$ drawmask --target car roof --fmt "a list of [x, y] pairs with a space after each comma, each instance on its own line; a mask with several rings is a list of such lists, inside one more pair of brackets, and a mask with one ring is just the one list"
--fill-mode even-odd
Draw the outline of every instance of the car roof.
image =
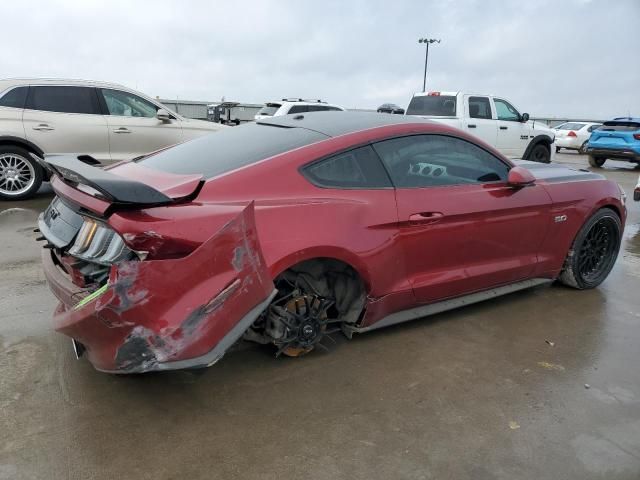
[[338, 105], [329, 103], [322, 101], [297, 100], [296, 100], [276, 100], [270, 101], [265, 103], [266, 106], [273, 105], [282, 105], [280, 106], [289, 105], [319, 105], [337, 107], [344, 108]]
[[260, 124], [288, 128], [303, 128], [321, 133], [328, 136], [332, 137], [369, 129], [391, 125], [424, 123], [429, 124], [434, 123], [420, 118], [400, 115], [391, 115], [374, 112], [358, 112], [348, 111], [342, 112], [329, 111], [325, 112], [317, 112], [271, 117], [256, 122]]
[[65, 84], [63, 85], [86, 86], [97, 86], [108, 87], [127, 88], [124, 86], [116, 83], [100, 81], [77, 79], [53, 78], [40, 78], [34, 77], [32, 78], [12, 78], [0, 79], [0, 85], [6, 86], [25, 85], [48, 85], [46, 84], [56, 85]]
[[630, 117], [617, 117], [612, 119], [611, 121], [623, 121], [636, 122], [640, 123], [640, 117], [632, 117], [628, 116]]

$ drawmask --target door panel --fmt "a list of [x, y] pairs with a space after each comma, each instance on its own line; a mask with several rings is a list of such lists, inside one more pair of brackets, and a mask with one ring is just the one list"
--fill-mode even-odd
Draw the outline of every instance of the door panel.
[[111, 156], [114, 161], [127, 160], [143, 155], [167, 146], [182, 142], [182, 130], [178, 120], [172, 120], [169, 124], [154, 118], [142, 118], [107, 116], [109, 131], [109, 141]]
[[[521, 280], [532, 274], [537, 262], [537, 253], [548, 227], [550, 199], [542, 186], [534, 186], [516, 190], [504, 184], [481, 184], [409, 189], [400, 189], [396, 192], [401, 229], [400, 238], [412, 286], [418, 302], [431, 302]], [[431, 214], [423, 223], [411, 221], [416, 212]]]
[[156, 117], [157, 106], [138, 96], [124, 91], [108, 89], [100, 89], [101, 101], [104, 102], [104, 108], [110, 114], [106, 116], [108, 126], [110, 151], [113, 161], [128, 160], [146, 154], [164, 147], [182, 142], [184, 137], [179, 119], [173, 119], [167, 122], [160, 120]]
[[529, 143], [529, 134], [530, 128], [526, 122], [521, 122], [519, 112], [510, 104], [502, 99], [494, 98], [494, 106], [498, 120], [497, 123], [497, 149], [506, 156], [513, 158], [522, 158], [523, 155]]
[[514, 189], [506, 184], [509, 166], [501, 160], [470, 142], [454, 137], [438, 135], [417, 135], [378, 142], [374, 146], [387, 168], [395, 186], [400, 230], [399, 238], [408, 272], [408, 277], [418, 302], [431, 302], [525, 279], [532, 274], [538, 261], [537, 254], [549, 224], [550, 198], [542, 186], [535, 185], [524, 188]]
[[489, 97], [473, 96], [465, 95], [465, 119], [461, 128], [468, 133], [477, 137], [492, 146], [496, 146], [497, 128], [496, 122], [493, 118], [491, 103]]
[[59, 86], [31, 86], [29, 93], [26, 108], [23, 114], [23, 123], [26, 138], [41, 148], [46, 154], [57, 153], [77, 153], [90, 155], [102, 163], [110, 162], [107, 126], [104, 116], [99, 113], [95, 89], [87, 87]]

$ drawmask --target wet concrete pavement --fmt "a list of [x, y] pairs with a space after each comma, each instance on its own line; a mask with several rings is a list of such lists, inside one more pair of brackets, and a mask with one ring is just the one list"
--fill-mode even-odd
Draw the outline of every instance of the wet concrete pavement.
[[[37, 214], [48, 204], [51, 194], [44, 193], [34, 201], [0, 204], [0, 471], [0, 479], [258, 479], [295, 478], [324, 479], [639, 479], [640, 471], [640, 204], [629, 201], [629, 218], [620, 257], [609, 279], [598, 289], [581, 292], [557, 286], [537, 288], [408, 324], [340, 341], [328, 353], [318, 352], [301, 359], [274, 359], [270, 348], [252, 345], [231, 354], [201, 375], [183, 372], [121, 377], [98, 373], [85, 361], [75, 361], [68, 339], [51, 331], [50, 316], [56, 302], [46, 287], [40, 268], [39, 249], [32, 231]], [[630, 192], [640, 172], [623, 163], [608, 162], [603, 172]], [[575, 154], [558, 155], [558, 161], [585, 167], [586, 157]]]

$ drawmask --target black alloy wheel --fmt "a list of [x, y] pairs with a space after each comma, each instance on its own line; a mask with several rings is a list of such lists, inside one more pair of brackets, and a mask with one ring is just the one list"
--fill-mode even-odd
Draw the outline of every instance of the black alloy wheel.
[[560, 276], [560, 282], [578, 289], [594, 288], [604, 281], [614, 266], [620, 248], [622, 227], [618, 215], [612, 210], [604, 207], [591, 217], [583, 226], [577, 236], [567, 257], [563, 271]]

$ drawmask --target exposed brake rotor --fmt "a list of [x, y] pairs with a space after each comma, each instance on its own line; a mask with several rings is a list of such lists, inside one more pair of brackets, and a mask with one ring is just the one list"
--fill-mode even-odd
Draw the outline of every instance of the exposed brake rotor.
[[329, 331], [327, 327], [331, 322], [327, 315], [327, 311], [333, 304], [333, 300], [326, 299], [315, 295], [301, 293], [300, 295], [291, 298], [282, 306], [272, 306], [272, 320], [280, 322], [284, 325], [284, 332], [281, 338], [275, 339], [274, 342], [278, 349], [276, 356], [283, 354], [292, 357], [301, 356], [311, 351], [316, 346], [324, 347], [319, 342], [324, 336], [337, 330]]

